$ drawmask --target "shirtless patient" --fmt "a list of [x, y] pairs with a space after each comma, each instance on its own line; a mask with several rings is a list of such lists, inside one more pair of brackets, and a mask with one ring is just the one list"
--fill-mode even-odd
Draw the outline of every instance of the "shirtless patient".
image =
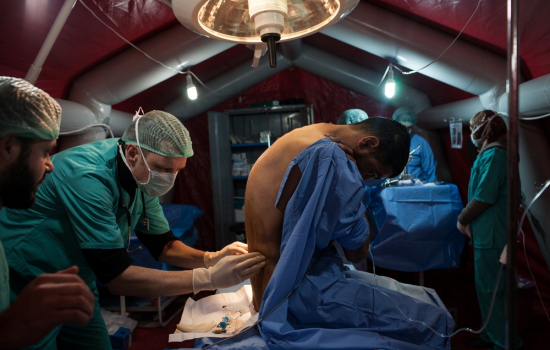
[[[384, 118], [371, 118], [357, 124], [351, 125], [316, 124], [296, 129], [277, 140], [256, 162], [248, 178], [245, 200], [246, 204], [245, 219], [249, 252], [261, 252], [267, 258], [265, 269], [251, 279], [255, 309], [259, 311], [263, 295], [279, 259], [284, 216], [286, 205], [299, 184], [302, 174], [297, 164], [292, 168], [287, 179], [277, 207], [275, 205], [279, 190], [288, 167], [292, 160], [311, 145], [330, 134], [339, 139], [342, 145], [351, 148], [359, 172], [363, 179], [377, 179], [397, 176], [403, 169], [407, 160], [410, 141], [406, 129], [394, 121]], [[363, 246], [354, 250], [343, 250], [348, 261], [358, 262], [367, 257], [369, 240]]]

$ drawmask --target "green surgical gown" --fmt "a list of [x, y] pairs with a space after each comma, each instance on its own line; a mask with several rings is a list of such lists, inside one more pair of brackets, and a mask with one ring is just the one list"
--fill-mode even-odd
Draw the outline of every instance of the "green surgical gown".
[[[13, 295], [17, 295], [29, 282], [42, 273], [52, 273], [75, 265], [79, 266], [79, 275], [89, 286], [95, 292], [95, 275], [82, 254], [81, 249], [116, 249], [125, 248], [128, 241], [128, 223], [125, 210], [118, 207], [120, 194], [124, 202], [130, 208], [132, 228], [137, 227], [139, 231], [148, 234], [164, 234], [170, 230], [168, 223], [163, 214], [158, 198], [152, 198], [145, 194], [146, 210], [150, 225], [148, 230], [141, 225], [143, 208], [141, 195], [137, 189], [133, 204], [130, 207], [130, 196], [123, 188], [120, 193], [116, 178], [116, 169], [117, 139], [109, 139], [75, 147], [59, 153], [53, 156], [54, 172], [48, 175], [36, 194], [36, 202], [30, 210], [3, 209], [0, 213], [0, 236], [10, 268], [10, 287]], [[83, 338], [83, 347], [86, 342], [93, 344], [93, 340]]]
[[[500, 255], [506, 244], [507, 235], [508, 205], [507, 160], [507, 151], [499, 147], [494, 147], [482, 152], [476, 160], [471, 171], [468, 196], [470, 201], [474, 199], [491, 205], [487, 209], [470, 223], [474, 253], [476, 290], [483, 321], [487, 317], [500, 265], [499, 260]], [[492, 313], [486, 329], [481, 334], [481, 339], [495, 344], [495, 349], [504, 349], [506, 344], [505, 331], [505, 270], [503, 270], [498, 288]], [[522, 342], [518, 339], [517, 347], [521, 346]]]
[[2, 243], [0, 242], [0, 313], [4, 311], [9, 305], [9, 284], [8, 263], [7, 263]]

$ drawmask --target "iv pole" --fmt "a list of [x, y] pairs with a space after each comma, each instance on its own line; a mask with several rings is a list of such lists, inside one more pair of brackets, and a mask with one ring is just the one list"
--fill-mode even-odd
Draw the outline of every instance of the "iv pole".
[[507, 52], [508, 62], [508, 76], [507, 81], [509, 122], [508, 141], [508, 226], [507, 248], [506, 277], [506, 349], [511, 350], [515, 349], [517, 337], [516, 333], [517, 325], [516, 295], [517, 293], [517, 247], [518, 213], [520, 193], [519, 182], [519, 172], [518, 165], [519, 161], [518, 146], [518, 101], [519, 55], [518, 16], [518, 0], [507, 0], [508, 42], [508, 48]]

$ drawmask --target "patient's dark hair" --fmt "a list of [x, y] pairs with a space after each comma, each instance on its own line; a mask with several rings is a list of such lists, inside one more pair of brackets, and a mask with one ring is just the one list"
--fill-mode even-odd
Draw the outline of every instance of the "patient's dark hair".
[[379, 144], [376, 150], [371, 155], [381, 163], [392, 167], [392, 175], [389, 177], [396, 177], [402, 172], [408, 160], [410, 145], [410, 136], [405, 126], [394, 120], [381, 117], [370, 118], [358, 123], [349, 125], [353, 130], [363, 133], [367, 136], [376, 136], [379, 140]]

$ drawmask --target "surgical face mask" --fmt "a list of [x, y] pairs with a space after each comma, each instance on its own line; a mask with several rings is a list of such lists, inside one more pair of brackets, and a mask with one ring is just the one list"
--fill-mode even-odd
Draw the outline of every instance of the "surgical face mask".
[[476, 132], [472, 132], [470, 136], [471, 138], [471, 139], [472, 142], [477, 149], [479, 141], [478, 139], [474, 139], [474, 133]]
[[[159, 197], [165, 194], [173, 187], [177, 173], [164, 173], [153, 170], [150, 169], [141, 148], [138, 135], [138, 130], [139, 118], [136, 122], [136, 140], [141, 154], [144, 162], [146, 166], [149, 171], [149, 177], [147, 183], [142, 183], [132, 174], [137, 184], [139, 189], [144, 192], [151, 197]], [[123, 153], [120, 144], [119, 149], [124, 162], [131, 171], [131, 169]]]
[[479, 148], [479, 144], [480, 140], [484, 137], [486, 132], [488, 132], [488, 128], [485, 129], [483, 133], [479, 139], [474, 139], [474, 136], [475, 134], [484, 124], [489, 123], [490, 123], [490, 121], [496, 117], [496, 114], [495, 114], [484, 121], [473, 130], [470, 136], [472, 142], [476, 148]]

